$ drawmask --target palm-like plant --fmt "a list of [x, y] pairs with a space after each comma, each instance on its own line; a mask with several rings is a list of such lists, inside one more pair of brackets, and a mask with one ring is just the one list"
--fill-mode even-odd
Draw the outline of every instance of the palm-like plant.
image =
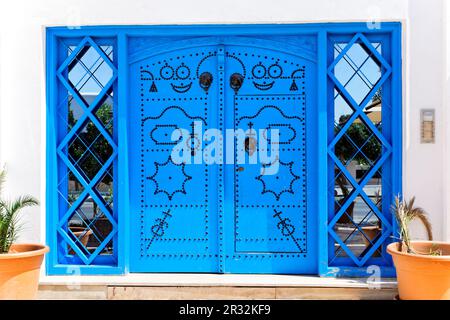
[[17, 238], [22, 226], [20, 222], [19, 215], [20, 212], [23, 208], [38, 205], [38, 201], [34, 198], [27, 195], [18, 197], [17, 199], [10, 201], [5, 200], [1, 197], [3, 184], [4, 184], [6, 176], [5, 170], [1, 170], [0, 173], [0, 254], [8, 253], [10, 248], [13, 243]]
[[415, 196], [408, 201], [402, 200], [398, 197], [396, 197], [395, 202], [393, 209], [399, 227], [399, 231], [401, 240], [399, 243], [399, 251], [402, 251], [404, 244], [408, 253], [421, 254], [439, 254], [439, 252], [431, 251], [433, 252], [423, 253], [418, 252], [411, 246], [411, 237], [409, 227], [410, 224], [413, 220], [418, 219], [422, 222], [427, 232], [428, 240], [433, 241], [432, 229], [431, 224], [424, 209], [414, 206]]

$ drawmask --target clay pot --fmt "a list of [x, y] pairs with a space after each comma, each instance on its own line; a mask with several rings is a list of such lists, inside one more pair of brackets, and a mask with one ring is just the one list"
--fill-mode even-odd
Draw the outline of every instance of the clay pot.
[[[404, 245], [401, 253], [398, 249], [398, 243], [392, 243], [387, 248], [387, 252], [392, 255], [397, 273], [399, 294], [401, 300], [450, 300], [450, 243], [424, 241], [422, 242], [416, 241], [411, 243], [415, 251], [425, 254], [411, 254], [406, 252]], [[442, 256], [426, 255], [433, 249], [438, 249], [442, 251]]]
[[[365, 239], [367, 238], [363, 236], [364, 243], [366, 247], [367, 248], [371, 246], [372, 245], [371, 242], [374, 243], [374, 241], [381, 231], [381, 228], [377, 226], [366, 226], [361, 228], [364, 233], [367, 237], [369, 239]], [[381, 254], [377, 251], [376, 250], [372, 257], [379, 257], [380, 255]]]
[[44, 258], [45, 253], [49, 252], [49, 247], [37, 244], [15, 244], [12, 245], [8, 254], [0, 254], [0, 299], [35, 299], [37, 294], [40, 271], [40, 267]]
[[87, 247], [88, 242], [91, 234], [93, 233], [91, 229], [87, 230], [86, 228], [82, 227], [71, 227], [73, 226], [69, 227], [71, 231], [79, 240], [83, 245], [83, 246]]

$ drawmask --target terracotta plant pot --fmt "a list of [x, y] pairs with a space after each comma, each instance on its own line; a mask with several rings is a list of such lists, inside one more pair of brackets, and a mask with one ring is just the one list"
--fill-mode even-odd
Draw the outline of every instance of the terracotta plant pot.
[[93, 233], [91, 229], [87, 229], [83, 227], [70, 227], [70, 229], [72, 232], [80, 241], [86, 248], [88, 243], [91, 234]]
[[401, 253], [398, 249], [398, 243], [392, 243], [387, 248], [387, 252], [392, 255], [396, 269], [400, 299], [405, 300], [450, 300], [450, 243], [423, 241], [425, 242], [412, 242], [413, 249], [421, 253], [426, 253], [433, 249], [439, 249], [443, 252], [441, 256], [413, 254], [407, 253], [404, 245]]
[[[83, 227], [76, 227], [73, 226], [69, 227], [71, 231], [74, 235], [81, 243], [86, 249], [91, 235], [93, 233], [91, 229], [87, 229]], [[68, 245], [69, 250], [69, 254], [74, 255], [75, 255], [75, 251], [69, 246]], [[77, 245], [80, 245], [77, 243], [76, 241]]]
[[[364, 233], [367, 236], [365, 237], [363, 236], [364, 243], [366, 247], [367, 248], [368, 248], [375, 242], [376, 238], [380, 233], [381, 232], [381, 228], [377, 226], [366, 226], [361, 228]], [[376, 250], [372, 257], [379, 257], [380, 255], [381, 254], [377, 251]]]
[[38, 287], [40, 269], [45, 253], [49, 252], [49, 247], [43, 245], [33, 244], [16, 244], [11, 246], [10, 252], [7, 254], [0, 254], [0, 299], [32, 299], [36, 298]]
[[[377, 236], [381, 231], [381, 230], [382, 229], [377, 226], [366, 226], [361, 228], [367, 237], [369, 239], [366, 239], [366, 237], [363, 237], [365, 245], [368, 246], [370, 246]], [[371, 242], [369, 242], [370, 239]]]

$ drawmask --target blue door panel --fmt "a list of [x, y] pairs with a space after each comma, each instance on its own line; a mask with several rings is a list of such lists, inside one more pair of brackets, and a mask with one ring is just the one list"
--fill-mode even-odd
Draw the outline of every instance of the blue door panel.
[[[275, 273], [304, 274], [317, 272], [317, 227], [315, 223], [313, 207], [309, 208], [309, 202], [314, 203], [313, 197], [308, 202], [307, 195], [308, 179], [314, 179], [315, 163], [308, 159], [309, 145], [314, 145], [315, 136], [307, 136], [308, 125], [307, 118], [314, 110], [316, 64], [304, 56], [309, 56], [300, 49], [293, 53], [289, 53], [278, 50], [247, 46], [227, 46], [227, 53], [239, 61], [245, 76], [244, 84], [237, 92], [232, 90], [227, 92], [227, 101], [233, 101], [233, 112], [227, 125], [248, 131], [247, 138], [257, 137], [258, 143], [257, 152], [264, 152], [266, 148], [273, 152], [278, 150], [278, 158], [271, 157], [270, 161], [258, 158], [255, 164], [250, 164], [251, 153], [246, 153], [247, 160], [245, 164], [236, 164], [227, 171], [234, 178], [228, 181], [232, 196], [228, 200], [234, 212], [226, 217], [226, 230], [233, 230], [235, 237], [226, 238], [227, 258], [225, 264], [226, 273]], [[227, 67], [228, 77], [240, 70], [231, 63]], [[236, 158], [239, 151], [246, 148], [240, 141], [235, 146]], [[278, 169], [275, 174], [268, 174], [269, 165], [275, 165]], [[277, 129], [279, 133], [279, 141], [272, 141], [271, 135]]]
[[[162, 47], [155, 41], [155, 50], [148, 48], [130, 64], [130, 117], [132, 121], [130, 150], [131, 172], [131, 243], [130, 272], [182, 272], [277, 273], [296, 274], [317, 273], [317, 226], [314, 209], [315, 194], [307, 192], [309, 183], [317, 172], [309, 151], [315, 149], [315, 136], [310, 136], [315, 102], [316, 66], [309, 53], [298, 47], [296, 52], [276, 50], [280, 43], [234, 37], [230, 38], [209, 38], [206, 46], [203, 39], [171, 42]], [[264, 144], [257, 142], [256, 153], [260, 153], [266, 144], [270, 150], [269, 155], [278, 150], [279, 156], [275, 161], [279, 171], [273, 175], [262, 174], [269, 163], [257, 157], [255, 164], [248, 163], [251, 156], [245, 151], [246, 162], [217, 164], [194, 163], [205, 144], [199, 135], [211, 128], [217, 128], [225, 134], [225, 129], [247, 129], [246, 139], [261, 134]], [[172, 150], [180, 141], [171, 140], [172, 132], [180, 129], [192, 130], [188, 142], [192, 163], [178, 164], [172, 158]], [[234, 140], [234, 153], [247, 147], [239, 140]], [[278, 130], [280, 134], [279, 141], [272, 141], [272, 133]], [[193, 129], [193, 123], [201, 123], [201, 131]], [[210, 78], [210, 82], [201, 81], [206, 73]]]
[[[198, 85], [198, 76], [204, 69], [215, 70], [214, 47], [203, 46], [184, 49], [168, 46], [163, 53], [153, 55], [137, 61], [130, 65], [131, 84], [130, 88], [134, 122], [131, 147], [132, 167], [132, 203], [135, 214], [131, 224], [132, 233], [130, 270], [134, 272], [160, 272], [164, 271], [191, 272], [218, 272], [216, 218], [213, 214], [215, 209], [215, 190], [208, 187], [215, 182], [214, 168], [203, 164], [192, 165], [180, 163], [173, 159], [171, 152], [180, 141], [170, 139], [174, 130], [191, 129], [196, 122], [201, 123], [200, 134], [210, 127], [214, 117], [211, 107], [216, 99], [216, 89], [212, 85], [206, 90]], [[192, 133], [188, 142], [192, 149], [192, 159], [201, 147], [202, 140]]]
[[[244, 171], [236, 170], [235, 174], [236, 198], [235, 208], [236, 229], [240, 230], [236, 238], [236, 251], [296, 252], [300, 249], [296, 246], [303, 248], [306, 214], [305, 196], [306, 186], [303, 169], [305, 165], [304, 130], [304, 112], [300, 107], [298, 114], [302, 116], [295, 116], [290, 119], [285, 117], [280, 113], [291, 108], [295, 112], [296, 102], [301, 104], [304, 99], [300, 96], [254, 96], [237, 98], [235, 104], [237, 113], [236, 126], [248, 126], [248, 122], [258, 128], [279, 128], [285, 125], [290, 126], [290, 130], [280, 130], [280, 159], [273, 164], [278, 166], [278, 173], [273, 175], [265, 175], [261, 174], [261, 167], [266, 163], [259, 163], [259, 165], [249, 165], [239, 166]], [[270, 129], [267, 132], [267, 144], [270, 145]], [[281, 203], [284, 207], [282, 214], [278, 214]], [[283, 222], [295, 224], [291, 226], [283, 226]], [[294, 241], [288, 241], [292, 234], [295, 239]], [[287, 139], [283, 140], [286, 134]], [[244, 108], [239, 106], [243, 104]]]

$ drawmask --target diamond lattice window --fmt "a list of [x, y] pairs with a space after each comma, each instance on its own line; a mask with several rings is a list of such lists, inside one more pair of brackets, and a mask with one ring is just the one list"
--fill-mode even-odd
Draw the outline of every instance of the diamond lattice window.
[[328, 227], [329, 237], [329, 266], [354, 266], [361, 267], [376, 259], [376, 264], [389, 264], [389, 258], [385, 250], [386, 243], [390, 240], [393, 228], [389, 207], [393, 197], [389, 182], [389, 169], [392, 151], [392, 147], [389, 141], [389, 117], [390, 109], [388, 101], [383, 99], [385, 92], [389, 90], [391, 67], [384, 57], [384, 43], [370, 40], [366, 35], [358, 34], [349, 40], [337, 39], [332, 41], [333, 55], [329, 57], [330, 64], [328, 70], [333, 98], [328, 111], [333, 115], [334, 129], [329, 135], [329, 146], [328, 150], [333, 166], [329, 176], [329, 195], [333, 200], [330, 210]]
[[58, 259], [61, 264], [89, 265], [102, 264], [113, 265], [117, 260], [116, 246], [117, 238], [117, 220], [114, 205], [115, 164], [117, 156], [117, 146], [114, 134], [115, 90], [117, 74], [114, 58], [114, 48], [112, 44], [105, 45], [103, 40], [98, 43], [94, 39], [87, 37], [75, 44], [69, 42], [68, 38], [60, 41], [61, 61], [56, 74], [59, 80], [58, 112], [58, 145], [57, 150], [59, 167], [58, 174], [59, 211], [60, 215], [57, 227], [58, 239]]

